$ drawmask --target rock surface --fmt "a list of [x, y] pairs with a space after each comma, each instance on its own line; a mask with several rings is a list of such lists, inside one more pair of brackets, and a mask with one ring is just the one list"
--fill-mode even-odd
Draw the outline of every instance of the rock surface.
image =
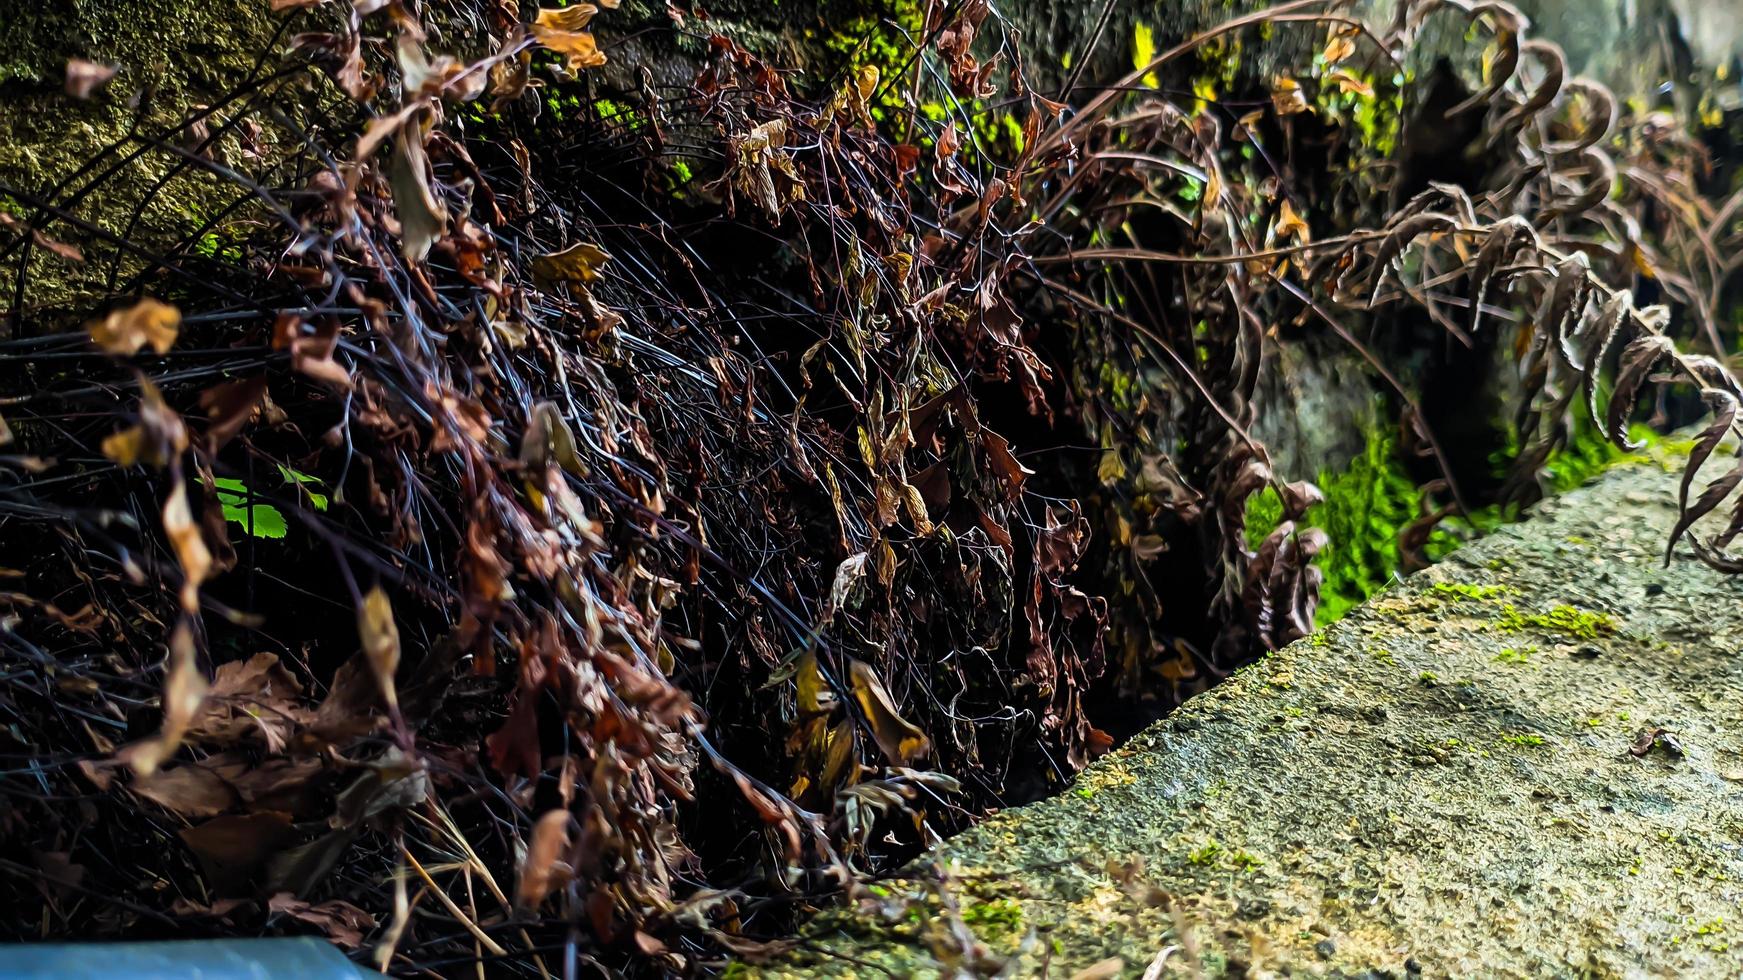
[[[1090, 768], [1064, 796], [1004, 813], [945, 845], [935, 856], [954, 883], [962, 918], [1016, 976], [1242, 975], [1587, 977], [1736, 976], [1743, 972], [1743, 847], [1743, 580], [1714, 573], [1680, 549], [1668, 569], [1662, 566], [1680, 460], [1619, 469], [1395, 587], [1329, 629], [1250, 667]], [[766, 976], [938, 976], [928, 945], [949, 920], [935, 912], [888, 924], [842, 912], [821, 917], [789, 959], [751, 973]]]

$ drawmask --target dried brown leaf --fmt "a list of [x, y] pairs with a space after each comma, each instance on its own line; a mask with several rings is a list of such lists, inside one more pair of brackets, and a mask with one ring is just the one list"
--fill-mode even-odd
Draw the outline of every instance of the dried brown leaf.
[[930, 752], [930, 742], [925, 733], [901, 717], [887, 691], [873, 668], [861, 661], [849, 659], [850, 682], [853, 693], [881, 750], [895, 765], [908, 765]]
[[1630, 440], [1627, 429], [1627, 422], [1651, 369], [1663, 358], [1675, 355], [1675, 345], [1669, 338], [1656, 334], [1648, 334], [1631, 342], [1622, 352], [1615, 385], [1607, 409], [1605, 431], [1612, 442], [1631, 451], [1640, 449], [1643, 444]]
[[612, 257], [596, 244], [582, 241], [558, 252], [538, 256], [531, 261], [531, 269], [537, 281], [546, 284], [569, 282], [587, 284], [597, 278], [600, 268]]
[[1666, 544], [1664, 562], [1669, 565], [1675, 546], [1689, 527], [1713, 510], [1735, 490], [1743, 476], [1743, 465], [1739, 465], [1708, 485], [1692, 507], [1689, 502], [1691, 486], [1698, 472], [1730, 431], [1737, 417], [1739, 406], [1738, 397], [1723, 389], [1707, 388], [1701, 394], [1714, 419], [1697, 437], [1685, 466], [1679, 490], [1679, 517]]
[[266, 862], [296, 838], [289, 814], [269, 811], [255, 814], [221, 816], [181, 831], [178, 835], [197, 859], [207, 882], [214, 892], [227, 897], [245, 894], [250, 881]]
[[425, 258], [430, 248], [443, 235], [448, 219], [447, 210], [435, 196], [429, 184], [429, 163], [424, 148], [425, 128], [414, 119], [395, 133], [388, 171], [396, 211], [401, 225], [401, 251], [408, 262], [419, 262]]
[[287, 891], [272, 895], [267, 905], [271, 912], [283, 914], [316, 927], [334, 943], [348, 949], [356, 949], [362, 946], [365, 934], [375, 928], [377, 922], [370, 914], [350, 903], [340, 900], [332, 900], [312, 905], [297, 898]]
[[530, 910], [538, 908], [552, 891], [567, 882], [573, 872], [564, 859], [569, 847], [572, 818], [568, 810], [554, 809], [542, 815], [534, 824], [521, 868], [516, 898], [520, 908]]
[[182, 316], [175, 307], [147, 296], [134, 305], [113, 311], [101, 321], [94, 321], [87, 327], [93, 342], [107, 353], [118, 355], [132, 355], [148, 344], [160, 355], [167, 354], [177, 339]]
[[400, 657], [400, 645], [398, 632], [390, 600], [383, 589], [378, 585], [368, 592], [358, 613], [358, 630], [370, 670], [385, 703], [391, 709], [397, 709], [395, 677]]
[[168, 770], [161, 770], [136, 778], [130, 787], [134, 792], [184, 817], [211, 817], [230, 809], [239, 802], [238, 794], [224, 778], [211, 767], [201, 764], [185, 764]]

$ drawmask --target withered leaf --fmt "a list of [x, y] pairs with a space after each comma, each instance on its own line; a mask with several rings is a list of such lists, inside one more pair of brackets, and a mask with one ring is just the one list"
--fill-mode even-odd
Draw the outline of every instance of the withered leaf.
[[332, 900], [312, 905], [297, 898], [288, 891], [272, 895], [267, 905], [271, 912], [286, 915], [319, 928], [333, 943], [349, 949], [356, 949], [363, 944], [365, 934], [376, 927], [376, 920], [362, 909], [342, 900]]
[[1631, 451], [1640, 449], [1643, 444], [1629, 439], [1627, 421], [1634, 408], [1642, 387], [1651, 370], [1663, 357], [1675, 355], [1675, 343], [1663, 335], [1649, 334], [1634, 340], [1622, 350], [1616, 381], [1606, 413], [1606, 432], [1612, 442]]
[[1736, 396], [1722, 389], [1708, 388], [1702, 391], [1702, 397], [1713, 414], [1713, 420], [1697, 437], [1685, 466], [1679, 490], [1679, 516], [1666, 545], [1664, 563], [1669, 566], [1676, 545], [1688, 528], [1714, 509], [1734, 491], [1743, 477], [1743, 465], [1739, 465], [1708, 485], [1692, 507], [1688, 500], [1692, 483], [1700, 469], [1730, 431], [1738, 413], [1739, 403]]
[[164, 505], [162, 516], [165, 531], [183, 572], [183, 583], [180, 591], [181, 607], [190, 616], [199, 613], [198, 588], [208, 574], [212, 565], [212, 557], [201, 534], [199, 524], [194, 520], [188, 503], [185, 480], [178, 479]]
[[551, 891], [565, 883], [572, 872], [563, 858], [569, 846], [572, 817], [567, 810], [555, 809], [544, 813], [534, 825], [522, 864], [517, 893], [517, 903], [521, 908], [530, 910], [539, 907]]
[[1365, 98], [1373, 98], [1376, 94], [1372, 85], [1348, 71], [1338, 70], [1327, 75], [1327, 80], [1336, 83], [1342, 92], [1359, 96]]
[[177, 339], [182, 316], [177, 308], [147, 296], [134, 305], [113, 311], [100, 321], [94, 321], [87, 327], [93, 342], [107, 353], [118, 355], [132, 355], [148, 344], [160, 355], [167, 354]]
[[300, 895], [310, 892], [331, 872], [359, 834], [357, 829], [344, 828], [331, 831], [308, 843], [286, 850], [275, 848], [266, 863], [265, 887], [273, 891], [285, 890]]
[[1281, 241], [1293, 240], [1304, 244], [1311, 241], [1311, 230], [1306, 221], [1297, 213], [1289, 200], [1286, 198], [1281, 201], [1279, 212], [1273, 227], [1276, 240]]
[[[65, 260], [76, 262], [84, 262], [83, 252], [76, 246], [53, 239], [34, 226], [29, 226], [28, 232], [34, 244]], [[12, 215], [0, 211], [0, 228], [16, 230], [24, 223]]]
[[1285, 116], [1308, 112], [1311, 108], [1299, 83], [1293, 78], [1283, 77], [1275, 80], [1271, 88], [1271, 97], [1274, 110], [1281, 116]]
[[303, 687], [272, 652], [260, 652], [247, 660], [225, 663], [217, 667], [202, 713], [189, 727], [187, 737], [195, 740], [230, 742], [257, 731], [273, 752], [283, 747], [294, 724], [303, 717], [304, 711], [296, 701]]
[[519, 455], [520, 464], [537, 474], [553, 461], [563, 470], [577, 476], [584, 476], [585, 469], [578, 453], [574, 435], [556, 403], [547, 400], [535, 404], [529, 416]]
[[215, 892], [228, 897], [246, 893], [249, 882], [268, 860], [296, 838], [290, 815], [282, 812], [269, 811], [255, 814], [221, 816], [181, 831], [179, 835], [198, 861], [207, 882]]
[[400, 645], [398, 631], [390, 601], [384, 590], [378, 584], [368, 592], [358, 613], [358, 629], [367, 662], [385, 703], [392, 709], [397, 709], [395, 677], [400, 657]]
[[209, 687], [196, 662], [191, 627], [186, 616], [179, 619], [171, 634], [169, 664], [162, 701], [164, 717], [159, 735], [124, 748], [119, 755], [141, 776], [149, 776], [178, 749], [187, 730], [199, 713]]
[[566, 8], [540, 8], [532, 27], [532, 36], [539, 45], [565, 57], [569, 72], [576, 73], [605, 64], [608, 58], [599, 51], [595, 37], [585, 29], [599, 9], [592, 4], [577, 4]]
[[925, 733], [901, 717], [874, 669], [861, 661], [849, 659], [849, 671], [852, 691], [872, 731], [873, 737], [881, 750], [895, 765], [907, 765], [930, 752], [930, 742]]
[[610, 259], [610, 255], [594, 243], [582, 241], [560, 251], [535, 257], [529, 265], [535, 277], [540, 283], [553, 284], [564, 282], [590, 283], [598, 276], [600, 268]]
[[359, 825], [382, 813], [416, 805], [427, 796], [429, 789], [429, 774], [420, 762], [394, 747], [337, 796], [334, 816], [329, 821], [334, 827], [351, 827]]
[[557, 31], [580, 31], [586, 29], [599, 8], [592, 4], [583, 3], [572, 6], [559, 8], [540, 8], [534, 20], [535, 27]]
[[436, 198], [429, 184], [429, 163], [424, 148], [425, 127], [421, 121], [415, 119], [406, 123], [395, 135], [389, 166], [389, 175], [396, 212], [400, 221], [402, 254], [410, 262], [421, 262], [447, 226], [448, 216], [445, 206]]
[[255, 377], [218, 384], [201, 392], [198, 403], [206, 412], [211, 423], [206, 432], [208, 447], [214, 452], [226, 445], [250, 419], [267, 391], [267, 380], [264, 374]]
[[1395, 223], [1375, 254], [1371, 303], [1377, 299], [1387, 277], [1392, 271], [1392, 267], [1416, 239], [1429, 233], [1446, 231], [1456, 228], [1459, 223], [1452, 216], [1436, 212], [1425, 212], [1416, 214]]
[[103, 454], [121, 466], [141, 464], [161, 469], [178, 457], [188, 446], [188, 434], [182, 419], [166, 404], [158, 388], [147, 378], [142, 377], [138, 424], [106, 437], [101, 446]]
[[214, 768], [203, 764], [185, 764], [171, 769], [158, 771], [135, 779], [131, 787], [134, 792], [184, 817], [211, 817], [230, 809], [239, 802], [237, 792]]
[[868, 553], [861, 551], [842, 561], [836, 570], [831, 588], [822, 610], [822, 617], [825, 622], [837, 611], [843, 608], [857, 586], [864, 581], [867, 569]]
[[1493, 226], [1471, 265], [1469, 274], [1471, 309], [1469, 333], [1475, 337], [1481, 324], [1482, 310], [1498, 269], [1513, 258], [1518, 251], [1535, 242], [1536, 234], [1529, 221], [1520, 216], [1514, 215], [1504, 219]]

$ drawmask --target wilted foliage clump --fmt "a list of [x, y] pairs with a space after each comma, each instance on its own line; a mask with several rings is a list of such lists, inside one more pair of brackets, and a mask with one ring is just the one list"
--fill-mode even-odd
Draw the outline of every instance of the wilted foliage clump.
[[[1312, 627], [1327, 536], [1304, 523], [1321, 490], [1279, 472], [1254, 432], [1260, 371], [1281, 343], [1315, 341], [1369, 362], [1426, 484], [1397, 548], [1416, 557], [1440, 521], [1474, 508], [1396, 360], [1426, 335], [1517, 362], [1512, 478], [1496, 493], [1524, 500], [1582, 417], [1619, 444], [1655, 371], [1715, 409], [1689, 477], [1734, 423], [1739, 389], [1720, 358], [1681, 352], [1670, 307], [1636, 304], [1636, 286], [1656, 282], [1712, 343], [1728, 268], [1695, 261], [1723, 243], [1731, 214], [1657, 210], [1699, 155], [1655, 118], [1625, 119], [1606, 89], [1577, 78], [1506, 4], [1409, 3], [1388, 30], [1361, 25], [1335, 3], [1289, 2], [1144, 58], [1113, 88], [1041, 93], [1020, 38], [980, 2], [897, 12], [830, 77], [794, 75], [672, 8], [673, 25], [706, 41], [692, 79], [619, 91], [606, 77], [610, 9], [277, 2], [289, 61], [169, 132], [133, 132], [57, 187], [7, 187], [2, 248], [12, 270], [3, 497], [8, 737], [6, 893], [31, 936], [215, 934], [316, 928], [388, 969], [693, 971], [777, 939], [807, 905], [885, 871], [977, 814], [1057, 788], [1111, 742], [1089, 705], [1175, 700]], [[233, 188], [235, 202], [181, 241], [145, 246], [81, 215], [82, 189], [143, 157]], [[1405, 66], [1428, 19], [1466, 21], [1496, 49], [1481, 89], [1443, 107]], [[42, 309], [29, 301], [48, 254], [61, 263], [112, 265], [101, 309]], [[1467, 120], [1486, 162], [1460, 184], [1422, 173], [1412, 141], [1448, 119]], [[1303, 70], [1259, 79], [1237, 62], [1262, 31]], [[1737, 487], [1735, 470], [1689, 500], [1678, 536]], [[1277, 503], [1276, 527], [1248, 535], [1250, 503], [1264, 493]], [[1721, 566], [1743, 516], [1697, 549]]]

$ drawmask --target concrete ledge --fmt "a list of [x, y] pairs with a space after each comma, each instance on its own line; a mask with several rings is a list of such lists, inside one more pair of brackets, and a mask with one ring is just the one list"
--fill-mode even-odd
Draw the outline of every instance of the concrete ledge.
[[900, 900], [920, 885], [893, 881], [885, 908], [825, 914], [786, 960], [750, 972], [766, 976], [938, 976], [951, 944], [938, 940], [964, 924], [1017, 977], [1214, 975], [1604, 977], [1743, 976], [1743, 580], [1721, 576], [1680, 552], [1667, 570], [1660, 561], [1674, 510], [1678, 462], [1620, 469], [1396, 587], [1329, 629], [1252, 666], [1095, 765], [1062, 797], [1005, 813], [952, 841], [935, 856], [955, 882], [960, 917]]

